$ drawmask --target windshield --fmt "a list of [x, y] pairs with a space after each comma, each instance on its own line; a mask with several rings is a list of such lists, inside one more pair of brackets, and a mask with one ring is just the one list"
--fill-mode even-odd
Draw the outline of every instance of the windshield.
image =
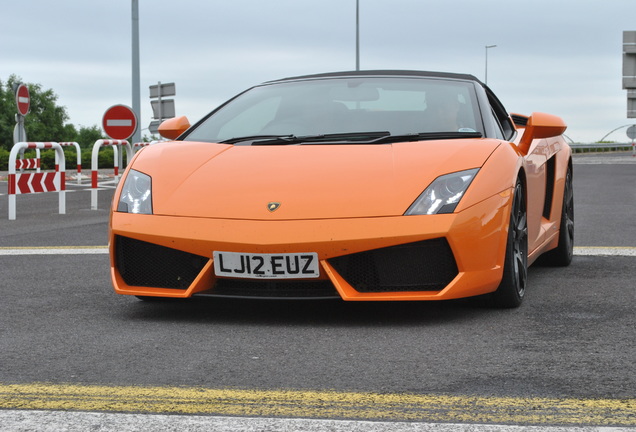
[[473, 83], [466, 81], [428, 78], [364, 77], [335, 78], [272, 83], [252, 88], [223, 106], [187, 134], [187, 140], [209, 142], [237, 142], [236, 138], [247, 137], [300, 136], [326, 135], [382, 131], [394, 135], [448, 133], [474, 133], [483, 131]]

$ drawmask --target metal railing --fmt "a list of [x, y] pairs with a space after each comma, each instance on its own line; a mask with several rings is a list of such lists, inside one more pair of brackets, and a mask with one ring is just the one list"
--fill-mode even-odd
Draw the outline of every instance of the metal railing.
[[632, 143], [569, 143], [574, 153], [590, 153], [607, 152], [624, 151], [628, 151], [632, 150]]

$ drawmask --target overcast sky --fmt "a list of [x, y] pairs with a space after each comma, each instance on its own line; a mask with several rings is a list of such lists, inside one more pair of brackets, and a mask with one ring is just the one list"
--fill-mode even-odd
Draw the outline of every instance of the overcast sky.
[[[626, 117], [626, 91], [622, 89], [622, 31], [636, 29], [636, 0], [623, 0], [360, 0], [361, 69], [409, 69], [469, 73], [485, 80], [485, 45], [498, 45], [488, 50], [488, 83], [510, 112], [528, 114], [537, 110], [562, 116], [570, 127], [566, 133], [573, 141], [596, 141], [615, 128], [636, 122]], [[148, 86], [160, 82], [176, 82], [176, 113], [195, 121], [228, 98], [250, 86], [268, 80], [304, 74], [355, 69], [355, 0], [139, 0], [141, 69], [141, 128], [147, 128], [152, 116]], [[131, 0], [0, 0], [0, 80], [6, 81], [11, 74], [54, 91], [76, 126], [100, 125], [104, 110], [115, 104], [132, 105]], [[607, 139], [627, 140], [624, 128]]]

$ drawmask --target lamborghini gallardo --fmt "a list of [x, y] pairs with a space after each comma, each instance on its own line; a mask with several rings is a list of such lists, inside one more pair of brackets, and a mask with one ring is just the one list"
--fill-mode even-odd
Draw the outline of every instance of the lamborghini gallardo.
[[519, 307], [528, 289], [528, 267], [539, 259], [547, 265], [566, 266], [572, 261], [574, 230], [571, 150], [562, 136], [567, 127], [561, 117], [537, 112], [530, 115], [510, 114], [488, 87], [471, 75], [446, 73], [389, 70], [330, 73], [280, 79], [257, 85], [237, 95], [191, 126], [186, 117], [171, 118], [160, 125], [160, 132], [168, 141], [148, 146], [136, 154], [115, 191], [109, 223], [110, 274], [116, 292], [148, 300], [159, 297], [184, 298], [200, 296], [272, 299], [338, 299], [354, 301], [396, 301], [439, 300], [481, 296], [499, 308]]

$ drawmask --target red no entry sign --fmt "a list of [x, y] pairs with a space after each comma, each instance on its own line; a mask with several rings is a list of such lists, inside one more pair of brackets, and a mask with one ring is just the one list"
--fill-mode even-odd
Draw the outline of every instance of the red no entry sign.
[[138, 124], [137, 118], [134, 112], [130, 107], [123, 105], [115, 105], [108, 109], [103, 116], [102, 125], [105, 132], [110, 138], [123, 140], [127, 139], [133, 135], [137, 128]]
[[15, 94], [16, 98], [16, 102], [19, 114], [25, 116], [29, 112], [30, 108], [30, 96], [29, 91], [27, 86], [23, 84], [20, 84], [17, 89]]

